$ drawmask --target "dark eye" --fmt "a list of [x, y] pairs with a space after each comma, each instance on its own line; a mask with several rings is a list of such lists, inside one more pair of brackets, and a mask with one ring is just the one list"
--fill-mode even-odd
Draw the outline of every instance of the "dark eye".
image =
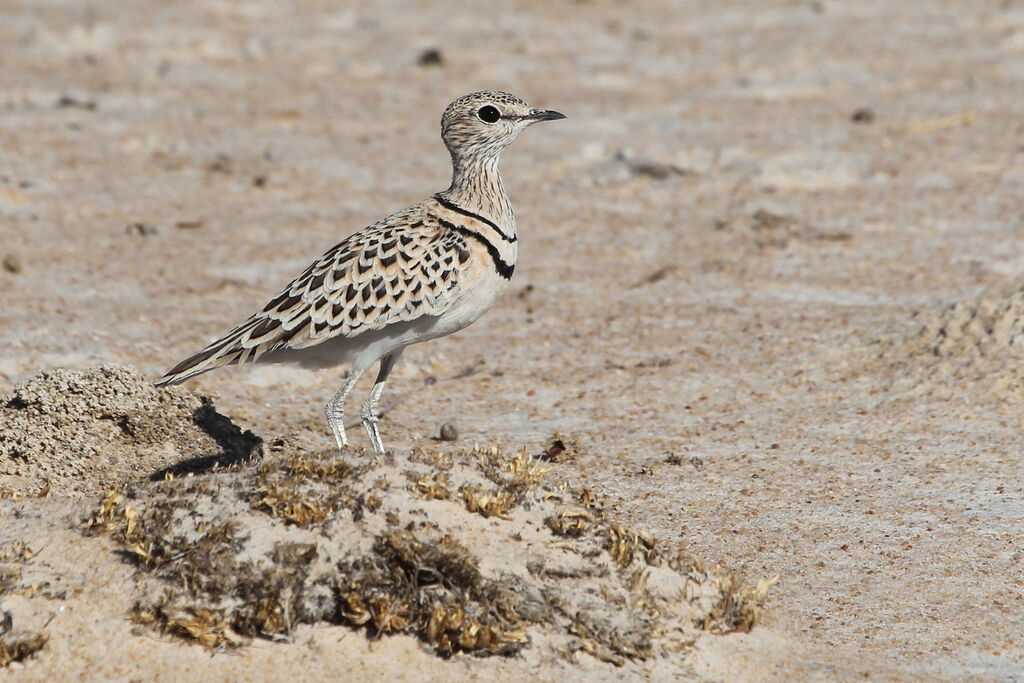
[[482, 106], [477, 113], [479, 118], [486, 123], [494, 123], [498, 121], [500, 117], [500, 113], [498, 109], [491, 105]]

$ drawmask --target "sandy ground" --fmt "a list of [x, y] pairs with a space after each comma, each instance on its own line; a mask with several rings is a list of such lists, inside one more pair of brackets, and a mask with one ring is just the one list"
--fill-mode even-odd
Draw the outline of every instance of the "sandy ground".
[[[688, 677], [710, 680], [1024, 680], [1020, 457], [1024, 390], [1024, 316], [1019, 288], [1024, 269], [1024, 123], [1024, 10], [1011, 2], [517, 2], [466, 9], [445, 1], [351, 7], [313, 1], [91, 4], [9, 1], [0, 9], [0, 389], [6, 393], [41, 370], [118, 362], [155, 377], [254, 310], [306, 264], [348, 233], [447, 185], [448, 160], [436, 132], [446, 102], [479, 87], [507, 89], [570, 118], [528, 131], [505, 156], [504, 173], [520, 222], [520, 258], [512, 289], [485, 318], [456, 336], [407, 350], [383, 400], [399, 401], [381, 422], [386, 445], [400, 453], [430, 443], [442, 422], [454, 421], [462, 444], [485, 443], [537, 451], [556, 430], [579, 440], [582, 452], [564, 476], [610, 497], [619, 518], [752, 578], [779, 575], [764, 622], [750, 633], [702, 638], [684, 662]], [[52, 640], [36, 657], [7, 671], [35, 679], [74, 670], [91, 679], [252, 673], [268, 678], [329, 676], [340, 660], [356, 677], [417, 680], [488, 675], [555, 680], [586, 669], [524, 668], [514, 659], [436, 658], [407, 636], [371, 641], [345, 627], [318, 625], [285, 644], [264, 640], [228, 656], [134, 630], [125, 618], [134, 577], [107, 539], [84, 538], [74, 523], [88, 502], [56, 487], [45, 497], [4, 504], [3, 536], [29, 542], [41, 567], [81, 557], [81, 580], [69, 589], [84, 608], [44, 615], [17, 592], [3, 599], [17, 626], [46, 625]], [[285, 435], [323, 449], [331, 444], [320, 409], [343, 375], [272, 367], [222, 370], [195, 381], [236, 423], [269, 441]], [[441, 50], [441, 64], [420, 63], [430, 48]], [[630, 676], [667, 677], [666, 671], [630, 669]]]

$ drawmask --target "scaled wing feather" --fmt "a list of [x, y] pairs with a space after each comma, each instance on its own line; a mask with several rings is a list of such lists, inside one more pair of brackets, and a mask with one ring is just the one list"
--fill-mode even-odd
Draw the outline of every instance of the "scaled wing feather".
[[254, 361], [267, 352], [286, 348], [297, 349], [310, 347], [336, 336], [352, 337], [396, 323], [443, 314], [457, 295], [469, 252], [464, 236], [441, 225], [440, 221], [418, 204], [352, 235], [328, 251], [287, 286], [260, 311], [200, 352], [172, 369], [160, 383], [176, 383], [221, 365]]

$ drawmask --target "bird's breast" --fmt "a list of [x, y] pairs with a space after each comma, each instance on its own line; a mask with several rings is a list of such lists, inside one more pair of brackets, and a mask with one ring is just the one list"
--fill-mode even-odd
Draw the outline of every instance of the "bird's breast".
[[465, 280], [458, 296], [447, 311], [439, 317], [432, 330], [432, 336], [441, 336], [450, 334], [463, 328], [477, 320], [493, 306], [501, 295], [509, 287], [509, 280], [498, 275], [492, 270], [480, 268], [476, 276]]

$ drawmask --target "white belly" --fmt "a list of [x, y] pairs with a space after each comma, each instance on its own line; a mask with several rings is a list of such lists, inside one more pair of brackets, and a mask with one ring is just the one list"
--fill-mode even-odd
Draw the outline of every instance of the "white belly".
[[479, 279], [465, 289], [444, 314], [434, 319], [436, 322], [431, 326], [426, 339], [431, 339], [450, 334], [467, 326], [482, 316], [485, 312], [491, 308], [500, 296], [508, 288], [509, 281], [494, 274], [493, 276]]

